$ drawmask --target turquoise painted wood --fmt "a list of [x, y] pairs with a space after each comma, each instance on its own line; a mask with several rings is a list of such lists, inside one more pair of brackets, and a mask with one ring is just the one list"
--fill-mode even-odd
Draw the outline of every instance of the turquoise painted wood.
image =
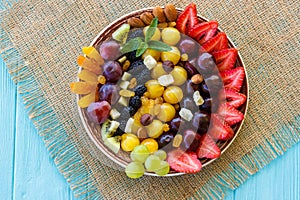
[[[26, 113], [20, 96], [17, 92], [17, 88], [11, 80], [2, 59], [0, 59], [0, 131], [0, 200], [18, 200], [22, 199], [35, 200], [72, 200], [76, 199], [69, 188], [67, 181], [61, 175], [56, 168], [35, 128], [29, 119]], [[297, 144], [289, 150], [282, 156], [273, 161], [269, 165], [253, 176], [237, 189], [234, 191], [229, 191], [224, 200], [300, 200], [300, 144]]]

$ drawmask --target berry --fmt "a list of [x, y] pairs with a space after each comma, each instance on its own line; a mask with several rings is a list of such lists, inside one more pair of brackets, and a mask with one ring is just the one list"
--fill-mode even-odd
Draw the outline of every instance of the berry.
[[197, 41], [195, 41], [190, 38], [185, 38], [187, 39], [182, 39], [179, 44], [179, 50], [182, 52], [180, 53], [184, 53], [188, 54], [189, 58], [191, 58], [195, 56], [195, 53], [199, 53], [198, 52], [199, 45], [195, 42]]
[[212, 114], [211, 119], [212, 117], [212, 126], [208, 132], [208, 134], [214, 138], [214, 139], [221, 140], [228, 140], [232, 138], [234, 134], [234, 132], [230, 126], [222, 119], [216, 114]]
[[211, 54], [207, 53], [203, 53], [198, 57], [197, 62], [199, 70], [200, 73], [203, 74], [211, 74], [211, 73], [214, 69], [216, 65], [213, 58]]
[[118, 85], [112, 84], [105, 84], [100, 88], [99, 93], [99, 97], [100, 101], [106, 101], [112, 105], [113, 105], [118, 101], [119, 97], [119, 91], [120, 89]]
[[184, 130], [183, 137], [183, 142], [181, 144], [182, 149], [185, 150], [191, 151], [195, 152], [199, 146], [200, 144], [200, 140], [201, 136], [194, 131], [189, 129], [185, 131]]
[[137, 37], [141, 37], [145, 36], [143, 34], [143, 29], [139, 28], [135, 28], [131, 30], [130, 30], [128, 34], [127, 41], [128, 43], [128, 41]]
[[160, 149], [167, 146], [174, 138], [174, 134], [170, 132], [166, 132], [164, 133], [157, 139], [158, 143]]
[[109, 116], [110, 111], [111, 107], [109, 103], [106, 101], [103, 101], [99, 102], [94, 102], [89, 105], [87, 109], [87, 112], [90, 120], [97, 123], [101, 124], [104, 123]]
[[[167, 74], [167, 72], [164, 67], [165, 61], [164, 63], [158, 62], [156, 66], [151, 70], [151, 77], [154, 79], [158, 79], [159, 77]], [[174, 66], [172, 62], [170, 61], [166, 61], [166, 62], [172, 63], [173, 67]], [[173, 69], [172, 67], [171, 71]]]
[[180, 32], [175, 28], [171, 27], [167, 27], [162, 30], [162, 34], [161, 32], [163, 42], [167, 44], [173, 46], [171, 45], [176, 45], [180, 40]]
[[163, 125], [161, 121], [159, 120], [153, 120], [151, 124], [147, 126], [146, 125], [147, 132], [149, 137], [154, 138], [158, 138], [163, 132]]
[[219, 148], [216, 144], [214, 140], [207, 134], [206, 134], [201, 138], [200, 143], [200, 145], [197, 150], [197, 154], [198, 158], [209, 158], [213, 159], [214, 158], [218, 158], [220, 156], [221, 152]]
[[173, 104], [175, 104], [181, 101], [183, 97], [183, 93], [181, 88], [177, 86], [169, 86], [163, 93], [164, 100], [168, 103]]
[[155, 155], [151, 155], [146, 159], [145, 164], [145, 168], [149, 171], [155, 171], [159, 169], [160, 169], [160, 167], [161, 161], [159, 157]]
[[187, 72], [184, 68], [179, 66], [175, 66], [173, 70], [172, 70], [170, 74], [173, 76], [174, 82], [173, 84], [176, 85], [180, 86], [181, 85], [187, 80]]
[[140, 60], [141, 57], [136, 57], [136, 50], [134, 51], [132, 51], [125, 54], [125, 55], [128, 61], [129, 60], [131, 62], [136, 62], [134, 61]]
[[144, 140], [141, 142], [141, 144], [146, 146], [151, 154], [152, 153], [153, 153], [158, 150], [158, 144], [156, 140], [152, 138], [148, 138]]
[[100, 55], [104, 58], [102, 59], [109, 60], [114, 60], [119, 56], [120, 52], [120, 46], [116, 41], [110, 40], [112, 41], [106, 41], [101, 44], [99, 49]]
[[139, 60], [132, 62], [129, 68], [128, 67], [128, 72], [134, 76], [139, 76], [141, 72], [145, 69], [147, 69], [145, 65], [142, 60]]
[[167, 154], [165, 151], [160, 149], [160, 150], [155, 151], [155, 152], [152, 154], [157, 156], [162, 160], [166, 160]]
[[194, 114], [193, 122], [192, 123], [195, 128], [199, 130], [196, 131], [200, 134], [206, 133], [209, 127], [210, 121], [210, 117], [209, 113], [200, 110]]
[[158, 119], [164, 122], [167, 122], [172, 120], [175, 116], [176, 112], [175, 107], [168, 103], [163, 103], [160, 107], [160, 111], [158, 115], [157, 116]]
[[147, 89], [147, 94], [149, 98], [157, 98], [162, 96], [164, 92], [164, 87], [162, 85], [161, 86], [157, 80], [150, 80], [146, 82], [145, 85]]
[[217, 51], [228, 48], [228, 40], [226, 34], [223, 32], [219, 32], [218, 34], [203, 44], [201, 48], [201, 51], [208, 52], [210, 53], [211, 52]]
[[137, 111], [141, 106], [142, 104], [141, 100], [139, 96], [133, 96], [135, 97], [131, 97], [129, 101], [129, 106], [130, 106], [135, 110]]
[[206, 22], [200, 23], [190, 29], [187, 34], [188, 35], [199, 42], [200, 45], [202, 45], [209, 40], [216, 34], [218, 25], [218, 22], [214, 21], [209, 21], [211, 22]]
[[139, 85], [137, 86], [136, 86], [134, 90], [135, 94], [135, 95], [140, 97], [144, 95], [143, 94], [147, 91], [147, 88], [143, 85]]
[[141, 144], [141, 145], [136, 146], [130, 154], [130, 157], [132, 161], [136, 161], [139, 162], [144, 163], [145, 161], [148, 157], [150, 153], [146, 145]]
[[200, 171], [202, 167], [202, 165], [200, 161], [198, 159], [196, 153], [192, 152], [185, 152], [179, 149], [176, 149], [168, 153], [167, 161], [172, 169], [178, 172], [189, 173], [195, 173]]
[[225, 93], [227, 101], [227, 105], [228, 104], [236, 108], [237, 108], [243, 104], [244, 104], [246, 100], [246, 96], [245, 95], [234, 90], [229, 88], [225, 88]]
[[233, 48], [227, 48], [229, 49], [224, 49], [217, 51], [213, 52], [212, 54], [216, 62], [218, 68], [220, 72], [231, 69], [234, 67], [237, 57], [238, 53], [237, 49]]
[[125, 108], [128, 110], [130, 117], [134, 116], [134, 115], [137, 111], [137, 109], [133, 108], [135, 107], [129, 106]]
[[176, 23], [176, 27], [180, 32], [185, 34], [188, 30], [187, 31], [188, 27], [190, 29], [195, 26], [198, 22], [197, 15], [196, 5], [194, 3], [190, 3], [185, 9], [178, 17]]
[[121, 136], [121, 147], [123, 151], [129, 152], [133, 150], [134, 148], [140, 144], [140, 142], [137, 136], [133, 134], [129, 133], [126, 133]]
[[160, 163], [160, 165], [159, 169], [156, 169], [155, 172], [157, 175], [162, 176], [163, 176], [169, 173], [170, 169], [170, 167], [168, 163], [168, 162], [162, 160]]
[[223, 72], [220, 73], [222, 79], [224, 83], [225, 88], [229, 88], [234, 90], [238, 92], [239, 92], [242, 86], [244, 78], [245, 78], [245, 73], [244, 68], [240, 67], [238, 67], [231, 70], [227, 70]]
[[185, 123], [181, 118], [182, 117], [174, 117], [169, 123], [171, 131], [175, 132], [175, 133], [179, 131], [180, 127], [184, 127]]
[[121, 67], [119, 63], [115, 61], [109, 61], [105, 63], [103, 67], [103, 74], [105, 77], [107, 82], [115, 83], [116, 82], [121, 78], [123, 72]]
[[146, 69], [145, 69], [139, 73], [136, 77], [138, 85], [139, 84], [144, 84], [149, 80], [151, 79], [150, 70]]
[[242, 113], [232, 106], [226, 103], [222, 104], [221, 104], [218, 110], [218, 113], [220, 116], [222, 118], [227, 122], [229, 126], [231, 126], [237, 123], [242, 121], [244, 118], [244, 117], [243, 113]]
[[[119, 127], [117, 128], [117, 130], [114, 132], [113, 136], [120, 136], [124, 134], [124, 131], [123, 130], [125, 129], [126, 124], [125, 124], [124, 129], [122, 129]], [[120, 126], [120, 125], [119, 126]]]
[[[150, 40], [154, 40], [159, 41], [161, 37], [161, 33], [159, 29], [160, 28], [155, 28], [155, 31], [153, 35]], [[146, 33], [149, 27], [150, 26], [146, 26], [146, 28], [145, 26], [143, 30], [144, 36], [146, 36]]]
[[133, 162], [129, 163], [126, 167], [125, 170], [126, 175], [130, 178], [139, 178], [143, 176], [145, 171], [143, 164], [139, 162]]
[[180, 52], [177, 47], [173, 46], [171, 46], [172, 50], [166, 52], [162, 52], [161, 55], [161, 59], [163, 62], [166, 61], [170, 61], [175, 65], [179, 62], [180, 58]]

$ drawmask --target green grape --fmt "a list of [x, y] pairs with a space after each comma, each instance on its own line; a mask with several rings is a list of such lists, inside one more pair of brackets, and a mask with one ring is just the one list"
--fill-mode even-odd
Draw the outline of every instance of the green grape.
[[161, 160], [165, 160], [167, 156], [166, 152], [162, 150], [156, 150], [158, 151], [154, 152], [154, 155], [158, 156], [160, 159]]
[[170, 169], [170, 167], [168, 163], [169, 162], [163, 161], [161, 161], [159, 169], [155, 170], [155, 173], [160, 176], [163, 176], [169, 173]]
[[146, 159], [147, 159], [149, 155], [149, 151], [147, 147], [148, 146], [143, 145], [140, 145], [136, 146], [133, 150], [130, 155], [131, 160], [133, 161], [137, 161], [143, 163], [144, 163]]
[[145, 164], [145, 168], [150, 171], [154, 171], [158, 169], [159, 169], [161, 160], [160, 159], [158, 156], [154, 155], [151, 155], [146, 159]]
[[126, 175], [130, 178], [139, 178], [143, 176], [145, 170], [143, 164], [139, 162], [132, 162], [128, 164], [125, 169]]

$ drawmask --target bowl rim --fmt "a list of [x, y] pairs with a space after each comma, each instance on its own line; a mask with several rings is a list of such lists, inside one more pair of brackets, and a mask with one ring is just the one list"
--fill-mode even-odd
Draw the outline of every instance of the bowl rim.
[[[84, 109], [77, 106], [80, 117], [85, 130], [92, 141], [101, 152], [110, 159], [121, 167], [125, 168], [127, 166], [117, 156], [113, 155], [114, 153], [107, 151], [100, 145], [100, 141], [92, 134], [90, 130], [83, 114]], [[237, 125], [239, 126], [235, 133], [234, 137], [230, 139], [230, 141], [221, 151], [221, 156], [232, 144], [235, 140], [243, 126], [247, 114], [249, 103], [249, 83], [247, 71], [242, 57], [238, 50], [238, 54], [237, 58], [241, 64], [244, 69], [245, 73], [245, 79], [244, 81], [246, 89], [245, 94], [246, 92], [246, 98], [244, 114], [244, 119]], [[90, 44], [90, 46], [95, 46], [101, 36], [111, 28], [111, 26], [115, 25], [119, 23], [119, 26], [123, 24], [125, 19], [131, 16], [135, 16], [140, 13], [148, 11], [152, 11], [154, 7], [148, 7], [132, 11], [126, 14], [119, 17], [103, 28], [93, 40]], [[180, 176], [188, 173], [180, 172], [174, 172], [163, 176], [162, 177]], [[202, 164], [202, 168], [210, 164], [220, 157], [212, 159]], [[229, 45], [236, 49], [236, 46], [227, 35]], [[148, 172], [145, 171], [144, 175], [155, 176], [159, 176], [154, 173]], [[204, 21], [210, 21], [201, 15], [197, 14], [197, 17]], [[76, 93], [76, 101], [80, 100], [80, 95]], [[185, 9], [180, 8], [176, 8], [177, 12], [181, 12]], [[222, 28], [218, 27], [218, 31], [223, 32]], [[78, 73], [83, 69], [79, 66]], [[77, 81], [80, 81], [80, 78], [77, 77]]]

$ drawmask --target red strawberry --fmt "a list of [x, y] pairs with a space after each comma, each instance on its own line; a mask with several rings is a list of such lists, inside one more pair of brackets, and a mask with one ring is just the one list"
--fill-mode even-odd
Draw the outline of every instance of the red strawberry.
[[200, 23], [193, 27], [194, 28], [189, 29], [188, 34], [189, 36], [198, 41], [201, 45], [203, 44], [210, 39], [216, 34], [218, 25], [218, 22], [214, 21], [209, 21], [211, 22], [206, 22]]
[[228, 104], [236, 108], [237, 108], [243, 104], [244, 104], [246, 100], [246, 96], [245, 95], [234, 90], [229, 88], [225, 88], [225, 93], [227, 101], [227, 105]]
[[242, 113], [232, 106], [226, 103], [222, 104], [221, 104], [218, 110], [218, 113], [220, 116], [222, 118], [227, 122], [229, 126], [231, 126], [237, 123], [242, 121], [244, 118], [244, 117], [243, 113]]
[[191, 29], [192, 28], [199, 23], [198, 17], [197, 16], [197, 12], [196, 5], [195, 3], [191, 3], [190, 5], [189, 3], [190, 8], [189, 17], [188, 29]]
[[198, 22], [196, 6], [194, 3], [190, 3], [185, 9], [178, 17], [176, 23], [176, 27], [181, 33], [185, 33], [187, 32], [187, 28], [191, 28], [197, 24]]
[[192, 152], [185, 152], [180, 149], [176, 149], [168, 153], [167, 160], [167, 161], [172, 169], [178, 172], [191, 173], [195, 173], [200, 171], [202, 167], [202, 165], [200, 161], [198, 159], [196, 153]]
[[219, 157], [221, 152], [220, 151], [219, 147], [218, 147], [213, 139], [207, 134], [206, 134], [202, 137], [201, 142], [201, 143], [197, 151], [198, 158], [215, 158]]
[[212, 127], [209, 131], [208, 134], [214, 138], [214, 139], [221, 140], [227, 140], [232, 138], [234, 134], [234, 132], [230, 126], [222, 119], [216, 114], [212, 114], [211, 117], [212, 123]]
[[217, 51], [228, 48], [228, 40], [226, 34], [223, 32], [219, 32], [218, 34], [206, 42], [202, 45], [202, 52], [203, 50], [205, 51], [211, 53], [209, 52]]
[[212, 54], [216, 61], [216, 63], [218, 67], [219, 71], [223, 71], [231, 69], [234, 67], [237, 57], [237, 49], [233, 48], [229, 48], [227, 49], [221, 49], [223, 50], [213, 52]]
[[237, 91], [238, 92], [239, 92], [243, 83], [244, 78], [245, 76], [245, 72], [243, 67], [239, 67], [229, 70], [227, 70], [223, 72], [220, 73], [220, 75], [222, 78], [225, 88], [229, 88]]

